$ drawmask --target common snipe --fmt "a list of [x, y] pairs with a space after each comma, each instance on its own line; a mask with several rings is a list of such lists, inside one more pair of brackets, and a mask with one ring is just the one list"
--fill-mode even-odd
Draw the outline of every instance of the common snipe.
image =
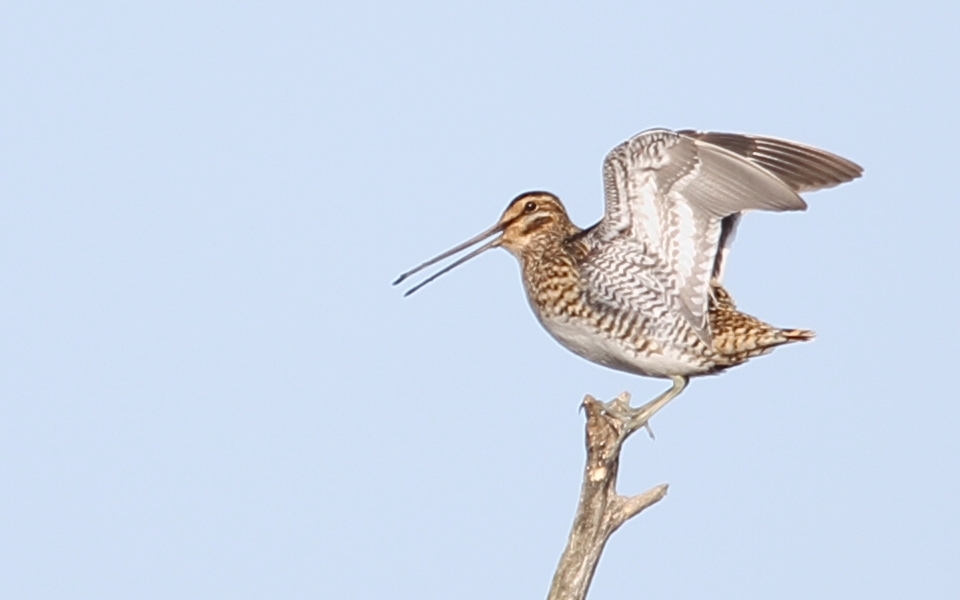
[[400, 276], [393, 284], [491, 237], [498, 236], [408, 290], [406, 296], [453, 268], [491, 248], [503, 247], [519, 260], [528, 299], [543, 327], [566, 348], [595, 363], [634, 374], [671, 379], [674, 386], [645, 406], [650, 415], [682, 392], [691, 377], [716, 373], [787, 343], [813, 339], [812, 331], [777, 328], [738, 311], [721, 281], [737, 225], [746, 210], [789, 211], [807, 208], [798, 193], [831, 187], [861, 176], [862, 168], [837, 155], [790, 141], [749, 135], [655, 129], [640, 133], [612, 150], [604, 160], [605, 215], [597, 224], [582, 230], [571, 222], [559, 198], [549, 192], [527, 192], [513, 199], [494, 227]]

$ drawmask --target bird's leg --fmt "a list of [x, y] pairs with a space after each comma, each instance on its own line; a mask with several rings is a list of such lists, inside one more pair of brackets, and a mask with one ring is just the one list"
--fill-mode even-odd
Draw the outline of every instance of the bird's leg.
[[635, 410], [635, 412], [630, 424], [631, 429], [635, 430], [641, 427], [645, 427], [651, 439], [654, 439], [654, 435], [649, 423], [650, 418], [672, 400], [681, 394], [685, 389], [689, 382], [689, 378], [685, 376], [670, 376], [673, 383], [672, 387], [654, 399]]
[[671, 388], [647, 403], [637, 408], [629, 407], [630, 397], [626, 392], [604, 405], [605, 411], [618, 417], [625, 422], [624, 439], [642, 426], [646, 428], [650, 437], [654, 437], [649, 425], [649, 419], [668, 403], [682, 393], [689, 382], [689, 378], [685, 376], [670, 376], [673, 383]]

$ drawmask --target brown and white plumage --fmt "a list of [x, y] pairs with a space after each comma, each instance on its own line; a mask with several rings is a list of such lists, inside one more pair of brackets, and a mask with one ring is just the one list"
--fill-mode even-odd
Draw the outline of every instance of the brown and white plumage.
[[721, 283], [736, 229], [744, 213], [751, 210], [785, 211], [804, 210], [807, 205], [798, 193], [835, 186], [858, 177], [863, 169], [838, 155], [790, 141], [750, 135], [655, 129], [640, 133], [611, 150], [604, 161], [605, 214], [600, 222], [584, 231], [572, 224], [559, 198], [547, 192], [529, 192], [514, 199], [493, 228], [402, 275], [395, 283], [433, 264], [493, 236], [499, 236], [415, 286], [407, 294], [491, 247], [504, 247], [520, 260], [527, 297], [541, 324], [566, 348], [596, 363], [635, 374], [673, 379], [674, 386], [654, 402], [665, 403], [683, 390], [690, 376], [714, 373], [764, 353], [779, 345], [813, 338], [810, 331], [777, 328], [739, 311]]
[[[742, 135], [650, 130], [634, 137], [613, 149], [604, 162], [606, 213], [590, 235], [597, 250], [594, 259], [585, 262], [585, 275], [600, 292], [596, 300], [621, 305], [636, 301], [637, 281], [655, 279], [654, 285], [662, 289], [663, 301], [676, 315], [682, 315], [705, 342], [711, 339], [707, 302], [711, 277], [722, 281], [723, 263], [740, 216], [747, 210], [787, 211], [807, 208], [797, 192], [831, 186], [858, 176], [861, 169], [849, 161], [820, 150], [781, 140]], [[620, 270], [610, 271], [609, 264], [621, 264]]]

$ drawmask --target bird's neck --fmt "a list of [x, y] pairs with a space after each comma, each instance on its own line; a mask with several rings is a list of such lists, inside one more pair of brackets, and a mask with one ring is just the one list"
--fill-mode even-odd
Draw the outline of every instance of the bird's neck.
[[524, 285], [531, 303], [540, 314], [566, 312], [579, 303], [582, 292], [582, 288], [579, 265], [588, 251], [584, 243], [570, 238], [580, 230], [572, 225], [570, 231], [558, 231], [545, 234], [526, 246], [518, 255], [522, 268]]

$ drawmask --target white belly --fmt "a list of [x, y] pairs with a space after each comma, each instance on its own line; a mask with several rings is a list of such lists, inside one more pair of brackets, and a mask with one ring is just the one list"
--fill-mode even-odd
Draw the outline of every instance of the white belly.
[[578, 355], [591, 361], [614, 369], [645, 376], [667, 378], [673, 375], [694, 375], [708, 372], [709, 368], [697, 361], [693, 361], [668, 348], [651, 351], [639, 352], [632, 345], [591, 327], [582, 321], [565, 317], [543, 317], [538, 314], [541, 323], [550, 334], [565, 347]]

